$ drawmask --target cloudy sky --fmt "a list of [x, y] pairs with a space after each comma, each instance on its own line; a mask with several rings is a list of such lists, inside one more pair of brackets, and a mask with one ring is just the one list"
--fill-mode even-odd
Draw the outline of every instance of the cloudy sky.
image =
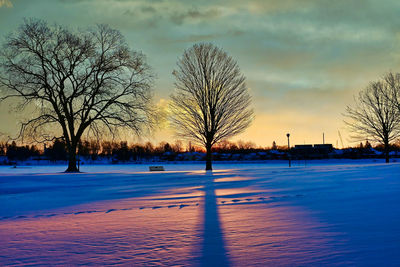
[[[400, 47], [400, 1], [396, 0], [254, 0], [250, 1], [234, 0], [190, 1], [140, 0], [0, 0], [0, 38], [17, 27], [26, 18], [32, 17], [43, 19], [49, 22], [84, 28], [100, 23], [108, 24], [121, 31], [132, 48], [144, 52], [157, 75], [154, 91], [157, 102], [165, 104], [174, 89], [172, 71], [184, 50], [197, 42], [211, 42], [221, 47], [237, 60], [245, 76], [252, 96], [256, 117], [251, 127], [243, 134], [234, 138], [254, 142], [259, 145], [270, 146], [274, 139], [280, 146], [286, 143], [286, 133], [290, 131], [292, 144], [321, 143], [323, 131], [326, 141], [335, 145], [339, 139], [338, 130], [343, 134], [345, 145], [350, 143], [343, 121], [342, 113], [347, 105], [353, 103], [353, 95], [370, 81], [378, 79], [387, 71], [399, 71]], [[6, 113], [7, 107], [1, 106], [0, 113], [1, 124], [0, 132], [10, 131], [15, 125], [13, 114]], [[164, 129], [147, 138], [154, 142], [175, 140], [170, 130]]]

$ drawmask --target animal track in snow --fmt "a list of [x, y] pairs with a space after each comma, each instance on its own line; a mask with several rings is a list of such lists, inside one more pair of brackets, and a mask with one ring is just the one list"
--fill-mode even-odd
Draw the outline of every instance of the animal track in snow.
[[116, 211], [116, 209], [110, 209], [106, 211], [106, 213], [110, 213], [111, 212]]

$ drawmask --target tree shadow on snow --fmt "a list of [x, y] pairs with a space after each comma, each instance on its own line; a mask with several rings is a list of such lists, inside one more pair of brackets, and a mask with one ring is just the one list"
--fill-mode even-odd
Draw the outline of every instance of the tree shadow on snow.
[[202, 245], [201, 266], [229, 266], [229, 261], [225, 247], [225, 244], [218, 213], [217, 199], [215, 191], [215, 186], [213, 177], [212, 172], [206, 172], [204, 191], [205, 191], [203, 208], [204, 206], [203, 219], [203, 241]]

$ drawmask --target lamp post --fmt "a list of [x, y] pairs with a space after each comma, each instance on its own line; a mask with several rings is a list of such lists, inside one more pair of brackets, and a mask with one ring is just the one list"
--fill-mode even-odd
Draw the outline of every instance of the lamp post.
[[289, 167], [291, 167], [291, 162], [290, 147], [290, 143], [289, 139], [290, 135], [289, 133], [286, 134], [288, 141], [288, 159]]
[[78, 156], [78, 172], [80, 172], [80, 139], [78, 142], [78, 154], [77, 152]]

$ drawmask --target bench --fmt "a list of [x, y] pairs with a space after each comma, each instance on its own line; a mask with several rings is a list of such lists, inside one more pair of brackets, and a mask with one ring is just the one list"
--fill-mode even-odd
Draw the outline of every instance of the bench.
[[149, 171], [165, 171], [164, 167], [162, 166], [149, 166]]

